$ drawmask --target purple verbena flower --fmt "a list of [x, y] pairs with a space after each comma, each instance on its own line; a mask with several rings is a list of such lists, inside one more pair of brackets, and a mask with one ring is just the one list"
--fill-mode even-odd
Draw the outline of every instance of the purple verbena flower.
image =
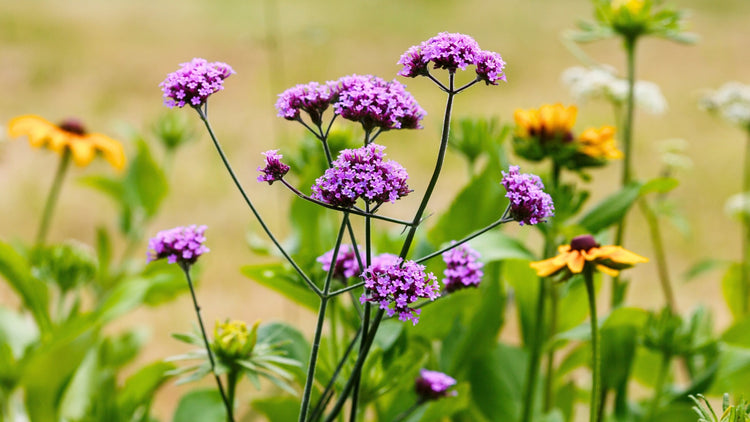
[[506, 77], [503, 71], [505, 63], [499, 53], [488, 51], [482, 51], [477, 55], [476, 66], [476, 70], [477, 78], [486, 82], [487, 85], [497, 85], [499, 81], [506, 81]]
[[480, 254], [465, 243], [442, 254], [443, 259], [447, 267], [444, 273], [443, 283], [447, 292], [450, 293], [457, 290], [469, 287], [477, 287], [481, 281], [483, 274], [482, 268], [484, 264], [478, 261]]
[[172, 73], [168, 74], [167, 78], [159, 84], [162, 89], [165, 100], [164, 104], [170, 108], [188, 106], [197, 107], [203, 105], [211, 94], [223, 89], [223, 81], [235, 72], [228, 64], [221, 62], [208, 63], [205, 59], [195, 58], [190, 62], [181, 64], [182, 68]]
[[403, 76], [412, 77], [420, 75], [426, 75], [427, 65], [431, 62], [435, 69], [446, 69], [453, 74], [458, 69], [465, 70], [467, 66], [476, 64], [478, 55], [482, 51], [477, 43], [472, 37], [463, 34], [442, 32], [417, 46], [410, 47], [401, 57], [398, 63], [404, 66], [398, 74]]
[[278, 150], [270, 150], [262, 153], [265, 157], [265, 167], [258, 167], [257, 170], [263, 173], [256, 178], [260, 182], [267, 182], [271, 184], [275, 181], [281, 180], [289, 171], [290, 167], [280, 161], [283, 156], [281, 154], [277, 154]]
[[322, 114], [329, 106], [336, 92], [334, 89], [334, 83], [330, 82], [324, 85], [315, 82], [311, 82], [307, 84], [300, 84], [288, 89], [280, 94], [275, 106], [278, 111], [278, 116], [290, 120], [295, 120], [299, 118], [301, 111], [307, 112], [314, 124], [320, 125], [322, 121]]
[[149, 262], [167, 257], [169, 263], [191, 264], [195, 263], [198, 257], [203, 254], [209, 252], [209, 249], [202, 244], [205, 240], [204, 233], [206, 229], [205, 225], [198, 226], [193, 225], [184, 227], [182, 226], [171, 229], [158, 232], [156, 236], [149, 241], [149, 250], [146, 257]]
[[335, 88], [334, 112], [346, 119], [361, 123], [365, 131], [369, 132], [376, 127], [383, 130], [400, 129], [422, 129], [420, 123], [426, 113], [419, 105], [412, 95], [406, 90], [404, 85], [394, 80], [389, 82], [381, 78], [370, 75], [351, 75], [340, 78], [336, 83]]
[[527, 224], [533, 225], [544, 221], [548, 218], [554, 215], [554, 205], [551, 196], [543, 191], [544, 186], [541, 180], [538, 176], [531, 174], [519, 174], [519, 166], [511, 166], [508, 173], [502, 172], [503, 176], [502, 183], [507, 192], [505, 196], [510, 200], [510, 216], [522, 225]]
[[415, 383], [415, 390], [418, 396], [423, 400], [434, 400], [451, 395], [455, 396], [458, 392], [454, 391], [449, 393], [448, 389], [456, 384], [456, 380], [449, 376], [440, 372], [421, 369], [420, 374]]
[[439, 287], [436, 277], [431, 273], [426, 274], [424, 266], [412, 261], [404, 261], [399, 258], [390, 265], [370, 265], [362, 274], [366, 291], [360, 298], [361, 303], [370, 302], [375, 302], [379, 304], [380, 309], [386, 310], [388, 317], [398, 314], [399, 320], [404, 321], [411, 320], [413, 324], [417, 324], [421, 310], [411, 308], [410, 305], [420, 298], [433, 300], [439, 297]]
[[[332, 276], [341, 280], [345, 280], [351, 277], [358, 276], [361, 272], [358, 260], [353, 247], [347, 244], [341, 244], [336, 259]], [[330, 250], [316, 259], [317, 262], [321, 263], [324, 271], [329, 271], [333, 260], [333, 250]], [[363, 251], [360, 251], [360, 260], [364, 263], [365, 257]]]
[[326, 170], [323, 176], [318, 178], [312, 188], [312, 198], [336, 206], [347, 208], [353, 206], [360, 197], [369, 203], [375, 202], [379, 204], [388, 201], [393, 202], [411, 192], [407, 184], [408, 175], [406, 171], [400, 164], [391, 160], [383, 161], [385, 147], [377, 144], [372, 144], [356, 149], [348, 149], [341, 151], [337, 159], [332, 163], [332, 167]]

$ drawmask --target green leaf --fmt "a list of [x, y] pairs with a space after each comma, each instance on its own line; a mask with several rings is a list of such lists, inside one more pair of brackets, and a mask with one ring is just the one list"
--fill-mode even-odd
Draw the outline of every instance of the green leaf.
[[641, 186], [639, 194], [642, 196], [651, 193], [666, 193], [672, 190], [678, 186], [680, 182], [676, 179], [671, 177], [661, 177], [650, 180]]
[[738, 321], [736, 321], [722, 334], [721, 339], [728, 344], [750, 349], [750, 318], [746, 317]]
[[33, 277], [30, 266], [26, 259], [17, 252], [7, 243], [0, 241], [0, 273], [21, 298], [24, 305], [33, 315], [42, 333], [48, 332], [51, 328], [51, 322], [48, 310], [48, 305], [49, 299], [47, 286], [41, 281]]
[[150, 288], [149, 281], [141, 278], [133, 278], [117, 285], [107, 296], [96, 311], [97, 321], [103, 324], [109, 322], [130, 311], [142, 304], [147, 291]]
[[539, 293], [540, 279], [529, 265], [529, 261], [525, 260], [511, 260], [504, 263], [503, 268], [504, 279], [509, 283], [514, 292], [515, 301], [517, 305], [522, 339], [524, 345], [530, 345], [534, 336], [534, 329], [537, 313], [537, 305]]
[[688, 269], [683, 276], [684, 281], [690, 281], [709, 272], [719, 269], [725, 268], [731, 264], [727, 260], [712, 259], [707, 259], [700, 261]]
[[33, 321], [21, 314], [17, 313], [6, 307], [0, 307], [0, 344], [8, 345], [15, 358], [21, 358], [25, 352], [26, 348], [39, 339], [39, 330]]
[[155, 215], [162, 201], [166, 196], [168, 188], [168, 183], [165, 175], [162, 169], [154, 160], [147, 144], [141, 138], [137, 143], [137, 153], [135, 157], [128, 167], [128, 171], [123, 181], [124, 187], [123, 197], [129, 204], [138, 204], [145, 212], [147, 216], [151, 216]]
[[286, 368], [295, 374], [296, 378], [300, 383], [304, 383], [310, 352], [310, 345], [299, 330], [292, 326], [281, 322], [271, 322], [260, 325], [257, 332], [257, 344], [267, 343], [270, 344], [277, 344], [277, 348], [285, 352], [284, 357], [291, 359], [299, 363], [299, 366], [291, 367]]
[[638, 198], [641, 190], [641, 183], [634, 182], [624, 187], [621, 191], [605, 198], [591, 209], [580, 219], [578, 224], [584, 228], [590, 233], [595, 234], [603, 230], [620, 221], [626, 214], [630, 208]]
[[282, 263], [272, 263], [268, 264], [246, 265], [241, 268], [242, 274], [262, 285], [269, 288], [299, 304], [313, 311], [317, 311], [320, 301], [317, 295], [312, 291], [297, 277], [296, 273], [292, 276]]
[[744, 304], [748, 299], [744, 295], [744, 291], [742, 275], [742, 265], [739, 263], [732, 263], [728, 268], [722, 279], [721, 283], [723, 296], [730, 311], [735, 320], [739, 319], [744, 315], [745, 311], [743, 310]]
[[471, 392], [474, 405], [491, 421], [518, 421], [523, 403], [522, 395], [526, 369], [528, 363], [526, 354], [520, 349], [499, 343], [494, 350], [481, 358], [473, 359], [468, 379], [473, 386], [481, 386], [481, 388], [473, 388]]
[[226, 422], [227, 418], [226, 410], [220, 394], [216, 388], [202, 390], [194, 390], [181, 397], [172, 420], [174, 422]]
[[156, 392], [170, 377], [168, 373], [176, 368], [174, 364], [161, 361], [157, 361], [141, 368], [135, 373], [127, 378], [117, 398], [118, 406], [122, 415], [130, 416], [136, 414], [139, 409], [147, 410], [152, 402]]
[[602, 382], [603, 388], [615, 389], [628, 379], [635, 356], [635, 351], [637, 344], [638, 335], [643, 329], [648, 315], [644, 310], [635, 308], [617, 308], [610, 314], [600, 328], [601, 348], [601, 367], [608, 369], [602, 372]]
[[722, 345], [719, 360], [719, 367], [710, 389], [707, 394], [719, 395], [727, 392], [731, 392], [739, 394], [747, 394], [750, 390], [750, 349], [727, 345]]
[[80, 178], [76, 181], [84, 186], [91, 188], [105, 194], [112, 199], [118, 204], [122, 204], [124, 200], [125, 188], [122, 182], [109, 176], [97, 175], [89, 175]]
[[254, 410], [265, 416], [269, 421], [288, 422], [296, 422], [298, 419], [299, 409], [301, 405], [299, 398], [287, 396], [277, 396], [253, 400], [251, 406]]
[[505, 234], [499, 229], [485, 233], [470, 241], [471, 247], [478, 251], [481, 256], [481, 260], [485, 263], [510, 259], [515, 259], [536, 260], [535, 255], [525, 247], [525, 245], [514, 237]]

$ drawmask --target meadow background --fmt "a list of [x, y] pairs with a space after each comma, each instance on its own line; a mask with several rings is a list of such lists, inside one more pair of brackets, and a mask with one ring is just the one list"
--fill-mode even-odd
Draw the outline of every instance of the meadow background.
[[[136, 146], [129, 137], [133, 130], [146, 132], [160, 114], [166, 113], [158, 84], [181, 63], [196, 57], [229, 63], [236, 72], [209, 104], [212, 123], [241, 179], [276, 232], [285, 233], [284, 212], [291, 198], [280, 187], [254, 183], [263, 150], [296, 148], [304, 129], [275, 116], [276, 95], [294, 84], [335, 79], [344, 75], [369, 73], [388, 79], [396, 78], [398, 58], [407, 48], [444, 30], [472, 35], [483, 48], [499, 52], [507, 63], [508, 83], [492, 89], [478, 89], [457, 98], [454, 117], [485, 116], [511, 124], [513, 109], [537, 107], [544, 103], [573, 103], [559, 76], [563, 69], [581, 64], [561, 43], [561, 33], [582, 19], [591, 20], [592, 6], [587, 0], [450, 1], [446, 0], [359, 0], [161, 1], [129, 0], [87, 1], [3, 0], [0, 11], [0, 126], [19, 114], [35, 113], [55, 122], [71, 116], [81, 118], [91, 131], [106, 133], [124, 142], [129, 152]], [[724, 328], [729, 320], [719, 286], [720, 272], [709, 273], [685, 285], [680, 277], [692, 264], [706, 257], [737, 259], [740, 255], [739, 224], [724, 214], [725, 199], [740, 191], [744, 133], [698, 109], [697, 104], [705, 88], [716, 88], [730, 79], [750, 83], [750, 2], [746, 0], [689, 0], [669, 2], [692, 11], [690, 30], [701, 37], [698, 45], [686, 46], [649, 38], [639, 45], [636, 77], [658, 83], [670, 106], [666, 114], [658, 117], [637, 113], [634, 158], [637, 178], [653, 178], [660, 168], [657, 142], [669, 138], [686, 139], [694, 167], [677, 175], [682, 183], [673, 193], [693, 229], [687, 238], [669, 226], [664, 232], [680, 312], [705, 303], [715, 312], [717, 327]], [[179, 151], [170, 174], [171, 192], [149, 233], [183, 224], [206, 224], [210, 252], [203, 259], [199, 295], [206, 321], [228, 318], [256, 321], [285, 320], [312, 336], [314, 316], [240, 275], [239, 266], [260, 260], [248, 248], [246, 235], [260, 232], [225, 173], [193, 111], [179, 110], [170, 112], [186, 114], [198, 134], [198, 140]], [[0, 133], [0, 238], [32, 240], [58, 157], [47, 150], [32, 150], [24, 140], [8, 140], [3, 129]], [[381, 139], [390, 155], [410, 171], [412, 189], [423, 189], [435, 158], [443, 99], [428, 80], [398, 78], [428, 112], [422, 131], [394, 132]], [[83, 175], [113, 171], [104, 161], [82, 169], [74, 167], [64, 188], [50, 234], [50, 242], [73, 238], [92, 244], [96, 225], [114, 226], [116, 211], [109, 200], [74, 181]], [[186, 351], [169, 333], [189, 331], [194, 319], [187, 295], [155, 310], [139, 310], [117, 324], [146, 327], [152, 337], [139, 361], [146, 362]], [[654, 310], [662, 305], [655, 265], [644, 265], [628, 273], [633, 283], [626, 302]], [[465, 164], [455, 155], [450, 155], [430, 209], [439, 210], [466, 180]], [[613, 123], [611, 108], [602, 101], [580, 105], [577, 128]], [[631, 214], [625, 246], [648, 257], [653, 256], [639, 211]], [[624, 57], [614, 40], [583, 47], [590, 56], [623, 72]], [[593, 173], [593, 203], [619, 185], [619, 163]], [[155, 414], [166, 419], [176, 407], [177, 397], [193, 387], [168, 384], [158, 396]], [[395, 217], [408, 216], [417, 205], [415, 198], [407, 198], [389, 210]], [[18, 302], [10, 291], [0, 285], [0, 304], [12, 306]], [[513, 339], [514, 323], [509, 323], [503, 336]], [[145, 260], [146, 243], [139, 248]]]

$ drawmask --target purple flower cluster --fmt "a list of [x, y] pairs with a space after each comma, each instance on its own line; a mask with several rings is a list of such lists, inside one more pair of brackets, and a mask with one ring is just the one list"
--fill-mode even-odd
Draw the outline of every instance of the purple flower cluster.
[[280, 161], [283, 156], [281, 154], [277, 154], [278, 150], [270, 150], [262, 153], [265, 157], [265, 167], [258, 167], [257, 170], [263, 173], [256, 178], [260, 182], [267, 182], [271, 184], [275, 181], [281, 180], [289, 171], [290, 167]]
[[444, 273], [443, 283], [447, 292], [451, 292], [469, 287], [477, 287], [481, 281], [483, 274], [482, 268], [484, 264], [478, 261], [480, 254], [465, 243], [442, 254], [443, 259], [447, 267]]
[[[358, 260], [353, 247], [347, 244], [341, 244], [336, 259], [332, 276], [339, 279], [345, 280], [351, 277], [358, 276], [361, 272]], [[321, 263], [324, 271], [329, 271], [333, 260], [333, 250], [331, 250], [316, 259], [317, 262]], [[363, 263], [365, 260], [365, 254], [360, 250], [360, 259]]]
[[328, 108], [336, 92], [331, 88], [334, 84], [330, 82], [324, 85], [315, 82], [311, 82], [307, 84], [300, 84], [287, 90], [280, 94], [275, 106], [278, 111], [278, 116], [290, 120], [295, 120], [299, 118], [301, 111], [305, 111], [316, 125], [321, 124], [323, 112]]
[[496, 85], [499, 80], [505, 81], [507, 77], [502, 73], [505, 63], [498, 53], [482, 50], [473, 38], [465, 34], [443, 32], [416, 46], [412, 46], [403, 54], [398, 62], [403, 68], [397, 74], [407, 77], [426, 76], [429, 72], [428, 66], [431, 62], [434, 69], [446, 69], [453, 74], [459, 69], [464, 70], [470, 65], [475, 65], [478, 79], [483, 80], [488, 84]]
[[353, 206], [360, 197], [369, 203], [374, 202], [379, 204], [388, 201], [393, 202], [411, 192], [407, 184], [408, 175], [406, 171], [400, 164], [391, 160], [383, 161], [385, 147], [377, 144], [372, 144], [356, 149], [347, 149], [342, 151], [329, 169], [325, 171], [324, 175], [318, 178], [312, 188], [312, 198], [336, 206], [347, 208]]
[[381, 78], [370, 75], [351, 75], [340, 78], [335, 84], [336, 96], [336, 101], [333, 106], [335, 113], [346, 119], [361, 123], [365, 131], [369, 131], [376, 127], [384, 130], [397, 129], [422, 129], [420, 123], [426, 113], [419, 105], [411, 94], [406, 90], [404, 85], [394, 80], [389, 82]]
[[[415, 388], [417, 395], [423, 400], [435, 400], [449, 395], [448, 389], [456, 384], [456, 380], [444, 373], [422, 369], [420, 372], [420, 376], [416, 379]], [[456, 395], [458, 392], [453, 391], [451, 395]]]
[[190, 63], [182, 63], [180, 69], [168, 75], [166, 79], [158, 85], [162, 88], [165, 106], [183, 108], [186, 105], [196, 107], [203, 105], [211, 94], [223, 89], [223, 81], [235, 72], [228, 64], [220, 62], [209, 63], [205, 59], [194, 58]]
[[193, 264], [200, 255], [209, 252], [209, 249], [202, 244], [205, 240], [204, 233], [206, 229], [205, 225], [198, 226], [193, 225], [185, 227], [178, 227], [171, 229], [158, 232], [156, 236], [149, 241], [149, 250], [147, 253], [147, 259], [149, 262], [167, 257], [169, 263]]
[[510, 216], [522, 225], [527, 224], [533, 225], [544, 221], [548, 218], [554, 215], [554, 207], [552, 199], [549, 194], [543, 192], [544, 186], [541, 180], [538, 176], [530, 174], [519, 174], [519, 166], [511, 166], [508, 173], [502, 172], [503, 176], [502, 183], [507, 192], [505, 196], [510, 200]]
[[379, 303], [380, 309], [386, 310], [387, 316], [399, 315], [399, 320], [404, 321], [411, 320], [415, 326], [418, 321], [421, 310], [408, 307], [421, 297], [433, 300], [439, 297], [439, 286], [436, 278], [432, 273], [426, 274], [424, 266], [412, 261], [404, 261], [399, 258], [389, 265], [371, 265], [361, 274], [367, 291], [359, 298], [362, 303], [370, 301]]

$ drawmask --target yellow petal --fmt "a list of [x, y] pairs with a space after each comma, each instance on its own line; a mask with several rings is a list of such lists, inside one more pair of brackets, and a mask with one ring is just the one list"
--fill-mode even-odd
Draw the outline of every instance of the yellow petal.
[[79, 166], [85, 166], [89, 164], [93, 159], [95, 155], [95, 149], [93, 144], [84, 139], [79, 138], [70, 143], [69, 146], [74, 162]]
[[598, 265], [597, 263], [596, 268], [597, 270], [612, 277], [616, 277], [619, 273], [619, 271], [615, 269], [610, 268], [603, 265]]
[[577, 251], [573, 251], [568, 254], [567, 263], [568, 267], [572, 273], [580, 273], [583, 269], [584, 265], [586, 261], [583, 255]]
[[547, 259], [541, 261], [531, 262], [530, 267], [536, 270], [538, 276], [542, 277], [546, 277], [555, 273], [564, 267], [564, 263], [561, 265], [559, 262], [559, 257], [555, 257]]
[[97, 133], [94, 133], [87, 135], [88, 140], [93, 143], [103, 156], [112, 166], [118, 170], [121, 170], [125, 167], [126, 159], [123, 147], [121, 143], [105, 135]]
[[48, 140], [49, 135], [59, 129], [55, 125], [44, 119], [35, 115], [24, 115], [11, 119], [8, 125], [8, 135], [12, 137], [27, 136], [32, 147], [39, 147], [45, 144]]

